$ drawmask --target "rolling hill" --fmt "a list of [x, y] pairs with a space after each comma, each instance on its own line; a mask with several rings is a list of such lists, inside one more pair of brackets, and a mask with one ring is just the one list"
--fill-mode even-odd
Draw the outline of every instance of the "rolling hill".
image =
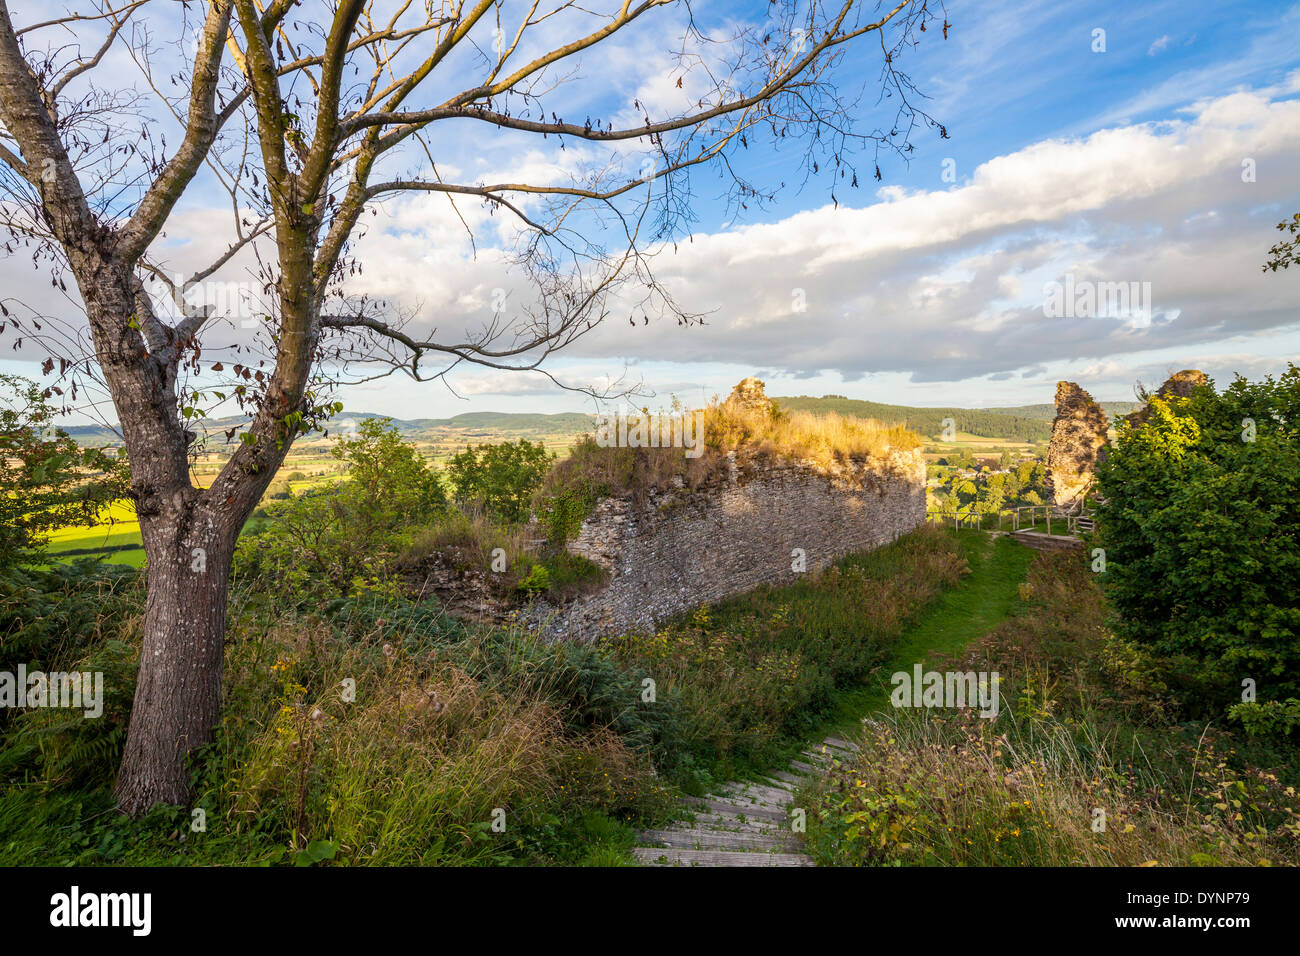
[[[836, 397], [786, 396], [773, 399], [784, 409], [823, 413], [828, 412], [906, 425], [931, 438], [940, 435], [945, 418], [952, 418], [958, 432], [982, 437], [1031, 442], [1048, 441], [1056, 408], [1049, 403], [997, 408], [921, 407], [890, 404]], [[593, 416], [583, 413], [525, 413], [481, 411], [469, 412], [447, 418], [391, 419], [400, 434], [412, 442], [444, 448], [489, 442], [525, 438], [553, 446], [567, 442], [593, 428]], [[120, 439], [111, 429], [96, 425], [67, 427], [66, 431], [82, 445], [91, 446], [119, 443]], [[224, 444], [224, 431], [244, 424], [244, 418], [232, 417], [208, 420], [204, 428], [214, 450]], [[1101, 402], [1111, 421], [1140, 407], [1138, 402]], [[331, 430], [331, 437], [350, 423], [380, 416], [368, 412], [344, 413], [336, 420]], [[308, 445], [326, 440], [319, 433], [298, 441]]]
[[1051, 434], [1051, 415], [1045, 420], [1035, 417], [1007, 413], [999, 409], [970, 409], [955, 407], [927, 408], [887, 404], [836, 397], [775, 397], [779, 406], [785, 409], [818, 413], [833, 412], [842, 415], [876, 419], [888, 423], [904, 424], [929, 438], [938, 437], [944, 426], [944, 418], [952, 418], [957, 431], [982, 437], [1012, 439], [1027, 442], [1047, 441]]

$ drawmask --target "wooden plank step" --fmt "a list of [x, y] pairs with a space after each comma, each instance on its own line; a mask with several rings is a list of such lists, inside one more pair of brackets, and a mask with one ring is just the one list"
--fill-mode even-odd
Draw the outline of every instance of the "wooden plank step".
[[823, 742], [829, 746], [854, 753], [860, 752], [861, 749], [859, 745], [849, 742], [837, 737], [829, 737]]
[[821, 772], [818, 769], [804, 762], [797, 760], [792, 760], [789, 765], [793, 769], [801, 772], [807, 775], [810, 775]]
[[[698, 828], [734, 832], [775, 833], [784, 832], [786, 824], [766, 819], [744, 819], [734, 814], [698, 813], [694, 816], [693, 825]], [[682, 826], [691, 825], [684, 821]]]
[[793, 794], [797, 788], [797, 784], [793, 783], [773, 777], [769, 776], [761, 778], [756, 782], [763, 786], [767, 786]]
[[798, 840], [791, 834], [776, 836], [757, 833], [737, 833], [696, 829], [668, 829], [643, 831], [638, 833], [638, 839], [644, 845], [655, 847], [668, 847], [686, 849], [709, 849], [758, 851], [763, 852], [775, 849], [786, 851], [798, 851]]
[[799, 786], [806, 782], [806, 778], [783, 771], [776, 771], [769, 775], [773, 778], [790, 784], [793, 786]]
[[719, 814], [735, 815], [742, 814], [746, 819], [767, 820], [782, 824], [787, 823], [789, 816], [785, 810], [774, 807], [763, 807], [748, 803], [717, 797], [705, 799], [686, 797], [683, 801], [689, 805], [700, 807]]
[[793, 795], [790, 790], [769, 786], [763, 786], [752, 783], [732, 783], [724, 786], [717, 791], [717, 795], [730, 799], [742, 799], [757, 803], [779, 807], [789, 805]]
[[815, 865], [811, 857], [802, 854], [782, 853], [767, 853], [643, 847], [634, 847], [632, 851], [633, 856], [645, 865], [669, 865], [731, 867], [806, 867]]
[[1051, 535], [1041, 532], [1020, 531], [1014, 534], [1013, 538], [1022, 544], [1035, 549], [1067, 549], [1084, 546], [1082, 540], [1076, 537], [1067, 535]]

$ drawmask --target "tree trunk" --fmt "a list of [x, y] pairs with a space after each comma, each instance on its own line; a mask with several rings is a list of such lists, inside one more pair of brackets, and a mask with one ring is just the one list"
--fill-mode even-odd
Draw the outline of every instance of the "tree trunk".
[[[157, 516], [142, 517], [142, 531], [149, 560], [144, 631], [137, 683], [126, 746], [115, 792], [121, 810], [136, 817], [158, 803], [185, 804], [191, 795], [187, 754], [195, 748], [210, 742], [220, 715], [224, 636], [226, 622], [228, 579], [236, 534], [213, 521], [209, 512], [184, 499]], [[198, 493], [188, 488], [190, 494], [178, 493], [177, 498], [190, 499]]]

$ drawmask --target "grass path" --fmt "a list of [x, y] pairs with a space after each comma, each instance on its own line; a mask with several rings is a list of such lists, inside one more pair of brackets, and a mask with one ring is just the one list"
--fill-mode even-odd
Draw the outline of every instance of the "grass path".
[[890, 656], [877, 673], [878, 679], [840, 694], [835, 713], [820, 730], [824, 734], [839, 734], [856, 728], [863, 717], [889, 706], [892, 673], [911, 669], [918, 661], [924, 665], [938, 655], [957, 656], [973, 641], [983, 637], [1014, 610], [1019, 601], [1019, 584], [1025, 580], [1034, 552], [1006, 536], [994, 538], [977, 531], [955, 532], [971, 572], [957, 585], [943, 592], [903, 631]]

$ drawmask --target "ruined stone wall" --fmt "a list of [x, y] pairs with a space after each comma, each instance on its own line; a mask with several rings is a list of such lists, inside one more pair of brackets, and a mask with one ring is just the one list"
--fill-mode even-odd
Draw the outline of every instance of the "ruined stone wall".
[[535, 606], [534, 621], [549, 639], [589, 640], [605, 634], [654, 629], [657, 623], [686, 610], [767, 584], [782, 585], [795, 580], [793, 551], [803, 549], [808, 573], [819, 570], [844, 553], [875, 548], [922, 524], [925, 512], [925, 465], [919, 450], [891, 455], [886, 461], [855, 462], [828, 476], [806, 465], [769, 461], [741, 468], [730, 458], [727, 478], [711, 486], [654, 493], [641, 505], [626, 497], [602, 500], [568, 548], [606, 568], [612, 575], [606, 588], [562, 608]]

